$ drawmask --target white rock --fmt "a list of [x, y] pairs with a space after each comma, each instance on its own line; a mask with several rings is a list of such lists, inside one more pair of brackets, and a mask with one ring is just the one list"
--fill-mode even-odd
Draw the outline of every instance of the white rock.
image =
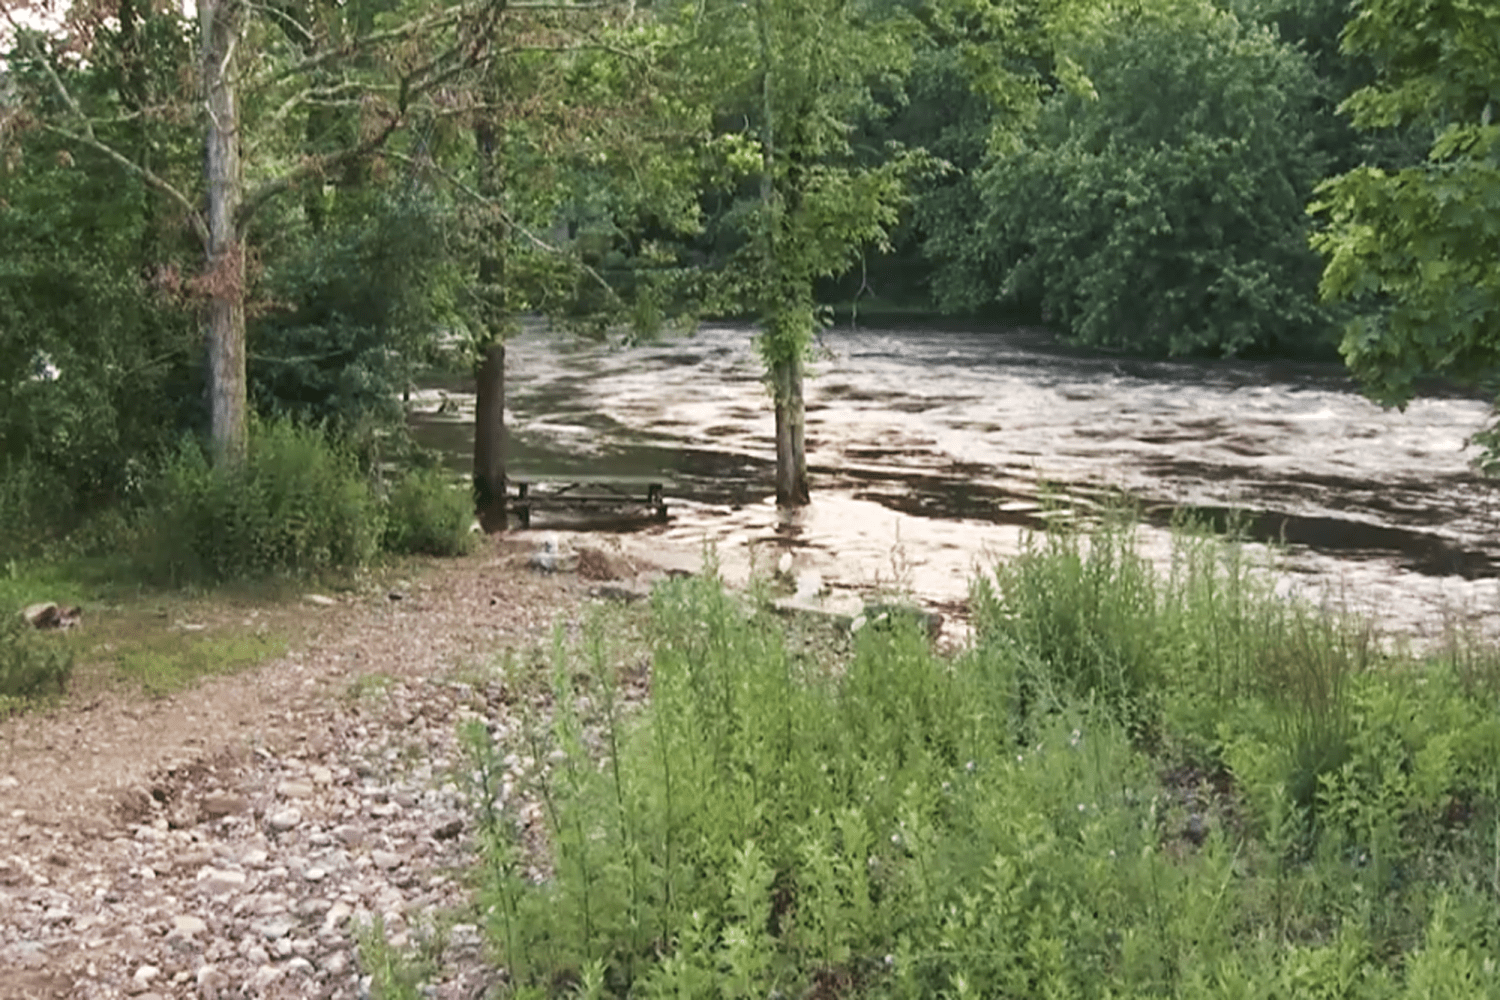
[[198, 969], [196, 976], [196, 983], [201, 1000], [219, 1000], [221, 994], [229, 988], [230, 982], [228, 977], [223, 971], [212, 965], [204, 965]]
[[136, 983], [143, 984], [148, 984], [160, 975], [161, 971], [158, 967], [150, 965], [141, 965], [134, 973], [132, 978]]
[[238, 891], [245, 887], [248, 877], [241, 872], [211, 868], [203, 868], [198, 875], [198, 888], [212, 897]]
[[193, 937], [207, 932], [206, 922], [196, 916], [188, 915], [173, 916], [173, 928], [169, 935], [184, 937]]
[[299, 799], [307, 799], [313, 797], [314, 789], [311, 783], [299, 781], [283, 781], [277, 787], [278, 794], [286, 798]]
[[333, 772], [328, 768], [320, 765], [316, 765], [311, 768], [309, 773], [312, 780], [315, 784], [328, 785], [332, 783], [333, 779]]
[[400, 866], [403, 861], [402, 856], [394, 852], [377, 849], [371, 852], [371, 861], [379, 868], [383, 870], [391, 870]]
[[315, 971], [313, 965], [305, 958], [299, 956], [291, 958], [284, 965], [285, 970], [289, 973], [304, 975], [310, 975]]
[[304, 879], [310, 882], [317, 882], [322, 881], [328, 873], [322, 868], [314, 866], [304, 870], [303, 875]]
[[18, 779], [10, 775], [0, 776], [0, 789], [8, 789], [18, 787], [20, 783]]
[[796, 598], [803, 600], [815, 598], [820, 594], [824, 587], [824, 583], [821, 573], [815, 569], [808, 569], [798, 574], [796, 581]]
[[349, 904], [339, 900], [331, 906], [325, 915], [323, 924], [324, 928], [332, 928], [340, 925], [349, 918], [353, 912], [353, 908]]
[[275, 981], [281, 977], [282, 973], [275, 965], [263, 964], [252, 974], [248, 982], [252, 992], [265, 992]]
[[337, 604], [336, 600], [325, 595], [314, 593], [309, 593], [304, 596], [304, 600], [315, 605], [325, 607], [333, 606]]
[[332, 952], [319, 961], [319, 967], [325, 972], [334, 976], [342, 975], [348, 968], [348, 958], [344, 952]]
[[268, 824], [271, 829], [278, 832], [286, 832], [296, 828], [302, 822], [302, 814], [296, 808], [288, 808], [272, 814], [268, 819]]

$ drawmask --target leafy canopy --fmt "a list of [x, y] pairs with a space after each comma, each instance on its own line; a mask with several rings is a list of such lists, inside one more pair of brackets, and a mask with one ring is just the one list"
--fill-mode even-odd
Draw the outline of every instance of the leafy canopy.
[[1397, 171], [1361, 166], [1324, 183], [1311, 210], [1325, 225], [1311, 241], [1326, 259], [1320, 291], [1327, 300], [1349, 303], [1356, 312], [1345, 328], [1340, 351], [1371, 397], [1385, 405], [1402, 406], [1416, 394], [1418, 378], [1435, 373], [1474, 383], [1490, 382], [1500, 362], [1500, 187], [1500, 126], [1493, 123], [1500, 86], [1500, 6], [1480, 0], [1361, 0], [1342, 38], [1346, 52], [1370, 55], [1378, 66], [1376, 81], [1352, 95], [1343, 106], [1357, 127], [1379, 129], [1415, 124], [1431, 127], [1433, 139], [1426, 162]]

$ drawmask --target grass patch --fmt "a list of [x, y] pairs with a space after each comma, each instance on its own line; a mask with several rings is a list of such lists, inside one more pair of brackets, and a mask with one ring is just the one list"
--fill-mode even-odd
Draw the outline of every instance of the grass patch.
[[165, 633], [150, 639], [144, 639], [118, 652], [116, 662], [117, 675], [153, 696], [164, 696], [188, 688], [202, 678], [241, 671], [284, 654], [288, 646], [281, 638], [252, 634], [188, 637]]
[[524, 753], [509, 758], [478, 725], [463, 733], [479, 795], [486, 928], [516, 996], [869, 997], [1500, 997], [1500, 929], [1500, 708], [1479, 657], [1389, 658], [1351, 623], [1272, 597], [1235, 544], [1183, 529], [1171, 571], [1158, 572], [1136, 554], [1128, 524], [1039, 539], [975, 590], [977, 641], [964, 655], [943, 660], [911, 624], [861, 631], [842, 654], [834, 644], [788, 642], [783, 621], [704, 578], [664, 584], [653, 597], [651, 699], [640, 712], [625, 712], [610, 630], [594, 624], [552, 650], [550, 713], [527, 718]]

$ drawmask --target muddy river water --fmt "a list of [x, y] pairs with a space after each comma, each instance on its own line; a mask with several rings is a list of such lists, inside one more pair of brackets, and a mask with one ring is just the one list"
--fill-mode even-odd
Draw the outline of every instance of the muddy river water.
[[[1500, 491], [1470, 469], [1466, 438], [1483, 426], [1489, 407], [1463, 397], [1419, 399], [1404, 412], [1383, 410], [1359, 396], [1337, 364], [1144, 361], [1070, 351], [1034, 331], [828, 330], [807, 385], [807, 445], [814, 503], [798, 513], [779, 512], [773, 502], [773, 419], [748, 327], [712, 326], [645, 347], [611, 348], [532, 330], [507, 347], [507, 411], [511, 472], [660, 475], [668, 481], [669, 521], [622, 521], [618, 538], [622, 548], [695, 559], [710, 541], [730, 578], [769, 568], [788, 550], [799, 569], [816, 569], [833, 588], [860, 592], [900, 587], [938, 608], [958, 608], [975, 571], [1017, 550], [1024, 532], [1042, 528], [1054, 510], [1087, 512], [1121, 494], [1141, 507], [1147, 550], [1166, 552], [1164, 525], [1184, 507], [1212, 516], [1237, 509], [1258, 538], [1282, 542], [1266, 555], [1282, 586], [1371, 615], [1387, 633], [1433, 637], [1455, 619], [1483, 626], [1500, 615]], [[411, 420], [419, 438], [465, 463], [472, 448], [472, 395], [458, 382], [413, 395]]]

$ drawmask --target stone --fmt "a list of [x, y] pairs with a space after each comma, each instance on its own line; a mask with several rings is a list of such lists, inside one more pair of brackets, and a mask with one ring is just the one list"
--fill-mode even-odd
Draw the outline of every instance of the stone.
[[312, 604], [323, 607], [331, 607], [337, 604], [336, 600], [325, 595], [314, 593], [304, 594], [304, 600]]
[[209, 868], [205, 868], [198, 874], [198, 888], [208, 895], [217, 896], [238, 891], [244, 888], [247, 882], [247, 876], [242, 872]]
[[260, 965], [247, 981], [252, 992], [263, 993], [282, 976], [282, 971], [274, 965], [268, 963]]
[[207, 933], [207, 924], [202, 919], [191, 915], [179, 915], [172, 918], [173, 926], [169, 934], [181, 937], [193, 937]]
[[205, 965], [199, 968], [195, 978], [200, 1000], [220, 1000], [221, 995], [229, 989], [230, 985], [229, 977], [220, 969], [213, 965]]
[[74, 627], [81, 623], [82, 608], [76, 607], [65, 607], [52, 602], [44, 602], [28, 606], [20, 614], [28, 624], [37, 629], [64, 629]]
[[348, 847], [357, 847], [363, 842], [365, 835], [363, 830], [358, 827], [346, 824], [336, 827], [333, 831], [333, 837]]
[[348, 956], [341, 950], [330, 954], [321, 959], [318, 964], [322, 971], [332, 976], [340, 976], [349, 969]]
[[311, 779], [315, 784], [322, 785], [330, 785], [333, 781], [333, 773], [329, 768], [319, 765], [310, 768], [309, 775]]
[[462, 831], [464, 827], [464, 822], [460, 819], [453, 819], [434, 829], [432, 833], [433, 837], [438, 840], [450, 840], [456, 838]]
[[370, 858], [377, 868], [384, 870], [391, 870], [400, 866], [403, 862], [402, 856], [394, 852], [377, 849], [371, 852]]
[[160, 975], [161, 971], [158, 967], [151, 965], [142, 965], [136, 969], [132, 976], [133, 981], [143, 984], [148, 984]]
[[324, 869], [320, 867], [313, 866], [306, 868], [303, 872], [303, 878], [310, 882], [320, 882], [326, 877], [327, 873]]
[[324, 916], [323, 925], [325, 929], [337, 927], [346, 921], [353, 913], [353, 909], [349, 904], [339, 900], [331, 906]]
[[302, 814], [295, 807], [276, 811], [268, 818], [267, 823], [271, 830], [278, 832], [287, 832], [296, 828], [302, 822]]
[[315, 789], [311, 783], [298, 781], [282, 781], [277, 788], [278, 794], [285, 798], [298, 799], [307, 799], [312, 797]]
[[310, 961], [302, 957], [298, 956], [290, 959], [284, 964], [283, 968], [290, 974], [305, 975], [310, 975], [315, 971], [314, 967]]
[[454, 925], [449, 929], [448, 942], [451, 947], [458, 949], [476, 949], [482, 946], [483, 942], [482, 936], [476, 924], [459, 923]]
[[260, 932], [267, 940], [278, 941], [288, 935], [296, 926], [295, 922], [286, 917], [272, 918], [259, 926]]
[[0, 776], [0, 789], [9, 789], [18, 787], [20, 783], [19, 779], [11, 775]]

